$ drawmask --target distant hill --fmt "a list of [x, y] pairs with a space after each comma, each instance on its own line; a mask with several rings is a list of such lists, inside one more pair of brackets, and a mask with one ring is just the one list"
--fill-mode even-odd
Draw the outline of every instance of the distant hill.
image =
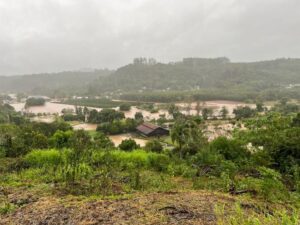
[[[54, 74], [45, 74], [25, 76], [4, 77], [0, 77], [0, 91], [27, 92], [38, 94], [56, 93], [56, 95], [63, 94], [77, 93], [93, 95], [97, 95], [122, 94], [121, 98], [126, 98], [129, 100], [137, 100], [134, 96], [165, 95], [169, 93], [188, 92], [198, 93], [204, 98], [218, 98], [243, 100], [259, 97], [267, 99], [278, 98], [283, 96], [300, 98], [300, 92], [299, 88], [296, 84], [300, 84], [300, 59], [279, 59], [267, 61], [244, 63], [231, 62], [228, 58], [215, 58], [211, 59], [201, 58], [186, 58], [179, 62], [169, 63], [168, 64], [158, 63], [153, 59], [137, 58], [133, 62], [114, 71], [102, 70], [91, 72], [66, 72]], [[150, 98], [142, 100], [155, 100]]]
[[112, 71], [106, 70], [96, 70], [92, 71], [70, 71], [57, 73], [37, 74], [32, 75], [12, 76], [0, 76], [0, 92], [23, 92], [33, 94], [47, 94], [54, 95], [74, 93], [79, 92], [83, 92], [86, 87], [93, 81], [100, 77], [104, 77], [110, 75]]
[[128, 91], [144, 89], [153, 90], [163, 90], [167, 89], [174, 90], [184, 90], [204, 88], [217, 88], [232, 87], [244, 85], [249, 85], [254, 86], [258, 84], [260, 88], [275, 86], [284, 86], [295, 83], [300, 83], [300, 59], [281, 59], [269, 61], [250, 63], [232, 63], [226, 58], [209, 59], [193, 58], [189, 58], [179, 62], [167, 64], [157, 63], [153, 64], [143, 63], [130, 64], [120, 68], [110, 76], [101, 79], [101, 82], [93, 85], [100, 90], [105, 90], [112, 91], [118, 89]]
[[[237, 97], [242, 99], [253, 98], [262, 92], [270, 97], [275, 96], [279, 93], [283, 95], [287, 94], [294, 96], [294, 92], [300, 99], [300, 89], [286, 90], [289, 84], [300, 84], [300, 59], [279, 59], [275, 60], [249, 63], [232, 63], [229, 59], [225, 58], [206, 59], [200, 58], [187, 58], [180, 62], [166, 64], [149, 62], [145, 59], [137, 60], [133, 63], [120, 68], [108, 77], [104, 77], [90, 85], [89, 90], [95, 93], [110, 92], [116, 91], [124, 93], [128, 100], [137, 100], [132, 96], [139, 94], [150, 95], [154, 92], [163, 93], [170, 93], [176, 91], [190, 91], [203, 93], [213, 95], [217, 98], [228, 95], [228, 99]], [[151, 98], [142, 100], [156, 100]], [[131, 97], [127, 93], [132, 93]]]

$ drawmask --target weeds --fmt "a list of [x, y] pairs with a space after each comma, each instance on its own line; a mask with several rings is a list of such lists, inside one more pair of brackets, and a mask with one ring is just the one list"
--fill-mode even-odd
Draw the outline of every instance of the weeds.
[[276, 210], [273, 212], [260, 210], [258, 210], [262, 212], [260, 213], [255, 212], [255, 210], [245, 209], [241, 206], [238, 202], [234, 207], [229, 210], [227, 209], [228, 207], [224, 205], [217, 205], [215, 208], [215, 213], [217, 217], [217, 224], [220, 225], [299, 225], [300, 221], [299, 210], [295, 209], [288, 211], [286, 209]]

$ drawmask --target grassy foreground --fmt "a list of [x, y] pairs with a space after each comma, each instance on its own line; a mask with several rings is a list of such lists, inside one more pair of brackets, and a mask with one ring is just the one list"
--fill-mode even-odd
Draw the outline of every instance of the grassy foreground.
[[[92, 161], [96, 164], [108, 159], [114, 170], [109, 170], [101, 165], [94, 173], [99, 175], [90, 179], [87, 172], [81, 174], [80, 182], [69, 184], [63, 182], [63, 172], [58, 168], [52, 169], [64, 156], [54, 149], [52, 150], [35, 150], [26, 155], [22, 163], [26, 164], [26, 169], [12, 171], [11, 169], [20, 163], [15, 159], [1, 159], [0, 196], [0, 224], [114, 224], [266, 224], [275, 225], [288, 224], [295, 225], [299, 224], [299, 211], [294, 208], [294, 204], [279, 201], [273, 202], [249, 195], [234, 195], [224, 193], [221, 185], [222, 181], [214, 188], [215, 177], [213, 181], [205, 180], [196, 180], [189, 175], [191, 169], [186, 168], [182, 162], [177, 162], [177, 167], [172, 163], [168, 163], [168, 157], [157, 153], [147, 153], [141, 150], [131, 152], [113, 151], [107, 155], [101, 151], [94, 154]], [[92, 186], [88, 182], [96, 183]], [[135, 169], [138, 164], [139, 170]]]

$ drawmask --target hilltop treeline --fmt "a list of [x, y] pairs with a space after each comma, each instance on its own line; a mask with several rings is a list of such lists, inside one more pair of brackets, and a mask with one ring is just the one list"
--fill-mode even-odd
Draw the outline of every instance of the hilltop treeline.
[[188, 58], [178, 62], [165, 64], [156, 62], [154, 59], [148, 59], [140, 58], [134, 60], [132, 64], [124, 66], [113, 72], [107, 71], [97, 71], [89, 73], [64, 73], [52, 75], [37, 75], [17, 77], [4, 77], [0, 78], [0, 90], [13, 91], [17, 92], [24, 91], [33, 92], [41, 94], [54, 93], [57, 95], [65, 95], [77, 93], [83, 95], [110, 95], [114, 97], [122, 96], [123, 99], [136, 100], [138, 95], [143, 101], [154, 101], [167, 98], [176, 99], [175, 97], [169, 97], [174, 93], [175, 96], [182, 95], [191, 95], [203, 100], [212, 99], [219, 99], [242, 100], [260, 98], [260, 99], [271, 100], [284, 97], [295, 98], [300, 98], [300, 59], [279, 59], [275, 60], [249, 63], [234, 63], [226, 58], [207, 59], [197, 58]]

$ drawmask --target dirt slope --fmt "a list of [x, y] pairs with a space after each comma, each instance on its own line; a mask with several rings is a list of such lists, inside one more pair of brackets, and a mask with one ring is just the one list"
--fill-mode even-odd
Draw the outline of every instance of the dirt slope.
[[216, 224], [216, 219], [214, 213], [214, 207], [216, 203], [225, 203], [230, 204], [234, 202], [233, 198], [221, 196], [212, 193], [198, 192], [178, 192], [173, 193], [164, 193], [138, 194], [131, 197], [115, 200], [84, 200], [74, 197], [42, 197], [29, 202], [12, 213], [8, 215], [0, 217], [0, 225], [12, 224], [21, 225], [46, 225], [51, 224], [55, 225], [66, 224], [73, 225], [78, 224], [82, 225], [111, 224], [185, 224]]

